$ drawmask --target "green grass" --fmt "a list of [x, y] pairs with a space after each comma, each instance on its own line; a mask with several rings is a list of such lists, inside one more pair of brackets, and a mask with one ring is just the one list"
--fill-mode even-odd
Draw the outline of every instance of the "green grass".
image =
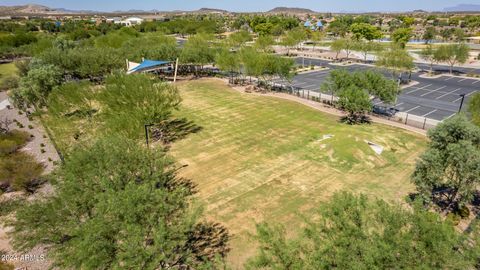
[[[182, 108], [177, 114], [192, 120], [204, 129], [199, 133], [190, 135], [187, 139], [176, 143], [172, 148], [172, 153], [181, 164], [189, 164], [182, 173], [198, 184], [199, 196], [205, 203], [207, 216], [225, 224], [234, 235], [229, 262], [233, 268], [239, 268], [254, 252], [256, 244], [252, 236], [255, 231], [255, 223], [265, 221], [285, 224], [293, 234], [301, 225], [303, 217], [310, 217], [313, 208], [325, 201], [338, 189], [364, 193], [389, 200], [401, 201], [413, 188], [409, 181], [417, 157], [425, 149], [426, 141], [424, 137], [399, 129], [377, 124], [358, 126], [351, 126], [339, 123], [338, 118], [309, 108], [300, 104], [275, 98], [243, 94], [229, 88], [219, 80], [202, 80], [182, 83], [179, 87], [183, 98]], [[386, 147], [381, 156], [376, 155], [364, 141], [372, 141]], [[335, 135], [332, 139], [322, 140], [325, 134]]]
[[6, 64], [0, 64], [0, 85], [2, 85], [5, 78], [16, 74], [17, 69], [14, 63], [10, 63]]

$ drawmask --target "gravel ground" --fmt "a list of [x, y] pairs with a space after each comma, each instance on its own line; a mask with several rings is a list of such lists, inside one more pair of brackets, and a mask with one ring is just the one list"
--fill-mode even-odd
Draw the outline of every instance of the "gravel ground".
[[[28, 132], [34, 136], [30, 142], [20, 150], [32, 155], [40, 162], [44, 164], [45, 168], [44, 174], [46, 174], [52, 171], [59, 160], [59, 156], [39, 120], [30, 121], [24, 112], [20, 115], [18, 109], [14, 108], [12, 104], [8, 101], [8, 97], [6, 92], [0, 92], [0, 119], [4, 120], [6, 118], [13, 121], [15, 119], [24, 126], [21, 128], [15, 123], [10, 124], [10, 129], [16, 129]], [[11, 256], [9, 262], [19, 269], [39, 270], [48, 269], [50, 264], [49, 260], [42, 256], [46, 256], [46, 252], [43, 247], [37, 247], [25, 253], [20, 253], [14, 252], [10, 244], [8, 233], [12, 228], [0, 226], [0, 250], [4, 251]], [[48, 183], [34, 196], [32, 196], [28, 199], [41, 197], [52, 192], [52, 187]], [[24, 196], [20, 193], [17, 192], [0, 195], [0, 200], [18, 196]], [[10, 109], [6, 107], [10, 104]], [[24, 257], [28, 255], [29, 257]]]

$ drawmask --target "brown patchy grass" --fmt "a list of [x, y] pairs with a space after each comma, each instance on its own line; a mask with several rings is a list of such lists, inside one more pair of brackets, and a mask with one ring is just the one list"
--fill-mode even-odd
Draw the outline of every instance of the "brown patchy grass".
[[[253, 235], [256, 223], [264, 221], [285, 224], [293, 235], [302, 223], [302, 218], [311, 216], [312, 209], [326, 200], [338, 189], [364, 193], [389, 200], [401, 201], [413, 188], [409, 181], [416, 158], [425, 148], [426, 141], [424, 137], [397, 128], [376, 124], [360, 126], [350, 126], [339, 123], [337, 117], [322, 113], [297, 103], [270, 97], [260, 97], [237, 92], [218, 80], [207, 79], [180, 83], [179, 88], [184, 100], [178, 116], [186, 117], [203, 127], [202, 131], [176, 143], [172, 148], [172, 153], [181, 164], [189, 164], [182, 174], [198, 184], [199, 196], [205, 203], [207, 216], [225, 224], [233, 234], [232, 247], [228, 260], [231, 267], [240, 269], [247, 259], [254, 254], [256, 245]], [[363, 140], [373, 141], [385, 147], [381, 156], [376, 155]], [[333, 134], [333, 139], [321, 140], [324, 134]]]

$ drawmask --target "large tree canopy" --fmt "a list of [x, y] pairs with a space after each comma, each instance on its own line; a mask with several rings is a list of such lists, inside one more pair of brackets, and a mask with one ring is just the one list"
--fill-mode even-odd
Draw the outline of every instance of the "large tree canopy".
[[434, 129], [428, 132], [428, 136], [431, 141], [427, 150], [420, 158], [417, 164], [412, 179], [420, 195], [425, 202], [433, 202], [447, 210], [457, 210], [472, 201], [474, 193], [480, 182], [480, 128], [472, 124], [463, 116], [456, 116], [440, 124]]
[[199, 220], [200, 211], [192, 206], [192, 197], [196, 189], [190, 181], [177, 176], [174, 164], [160, 151], [150, 151], [127, 139], [114, 137], [102, 140], [85, 149], [77, 149], [67, 159], [65, 163], [52, 177], [55, 184], [55, 195], [44, 200], [37, 200], [17, 211], [13, 234], [15, 246], [22, 250], [27, 250], [40, 244], [47, 245], [53, 264], [62, 269], [161, 269], [172, 268], [179, 269], [200, 268], [214, 264], [215, 257], [223, 257], [227, 251], [228, 232], [220, 225]]
[[397, 205], [391, 205], [381, 200], [369, 200], [365, 195], [357, 196], [346, 193], [336, 193], [330, 202], [323, 204], [316, 212], [317, 218], [308, 221], [301, 235], [288, 240], [284, 226], [261, 224], [256, 227], [260, 244], [258, 255], [248, 262], [247, 267], [253, 269], [474, 269], [477, 262], [478, 251], [476, 247], [478, 239], [470, 234], [470, 242], [466, 240], [467, 235], [459, 234], [450, 222], [444, 222], [438, 214], [426, 211], [416, 206], [413, 211], [404, 209]]

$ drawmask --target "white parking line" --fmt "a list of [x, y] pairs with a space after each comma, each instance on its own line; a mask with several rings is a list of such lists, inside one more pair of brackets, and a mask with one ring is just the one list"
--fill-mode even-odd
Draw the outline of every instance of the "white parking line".
[[457, 82], [461, 82], [467, 80], [467, 78], [465, 78], [460, 80]]
[[447, 81], [454, 78], [455, 77], [448, 77], [448, 78], [444, 80]]
[[399, 106], [405, 103], [402, 102], [397, 104], [394, 106]]
[[423, 89], [428, 87], [432, 85], [433, 84], [428, 84], [428, 85], [418, 88], [415, 90], [413, 90], [405, 94], [410, 94], [419, 90], [423, 90]]
[[444, 119], [445, 120], [446, 120], [456, 115], [456, 113], [454, 113]]
[[415, 107], [410, 109], [404, 112], [407, 113], [420, 107], [421, 106], [417, 106]]
[[477, 83], [480, 82], [480, 80], [475, 80], [472, 84], [472, 85]]
[[445, 86], [439, 88], [438, 89], [432, 90], [430, 90], [430, 91], [426, 93], [421, 95], [421, 97], [425, 96], [426, 95], [437, 91], [443, 89], [447, 87]]
[[452, 94], [457, 91], [463, 88], [458, 88], [454, 90], [454, 91], [446, 93], [434, 99], [439, 99], [447, 95]]
[[422, 117], [425, 117], [437, 111], [437, 109], [436, 109], [432, 110], [432, 111], [428, 113], [423, 115]]

